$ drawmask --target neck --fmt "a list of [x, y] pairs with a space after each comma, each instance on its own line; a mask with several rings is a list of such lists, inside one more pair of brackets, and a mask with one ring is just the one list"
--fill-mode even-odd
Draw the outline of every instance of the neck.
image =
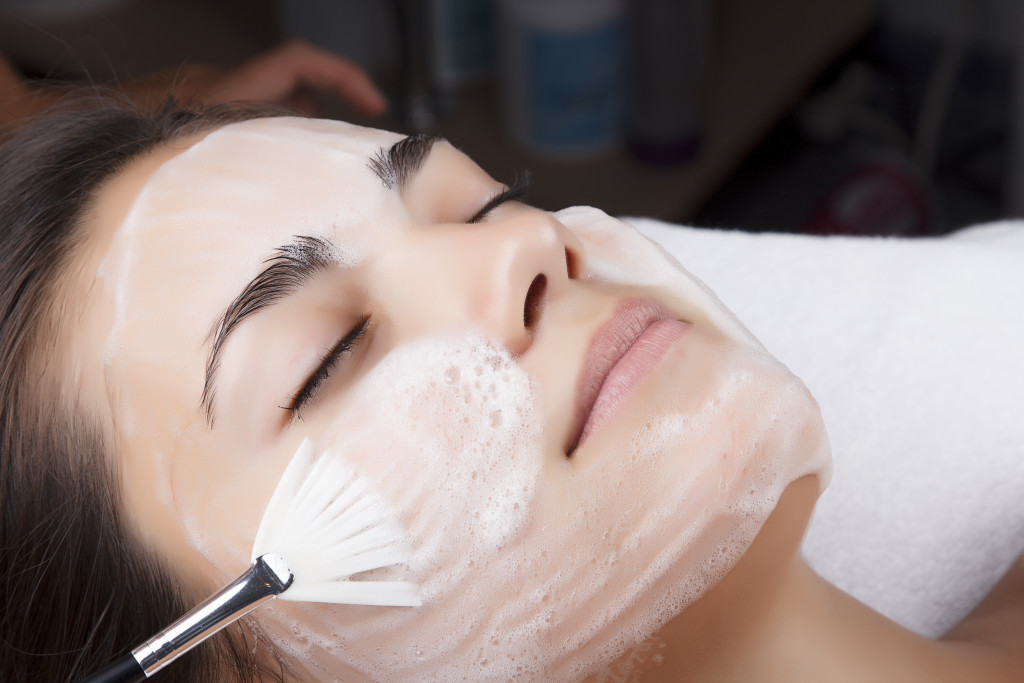
[[905, 683], [980, 680], [965, 673], [965, 663], [947, 646], [912, 633], [859, 602], [819, 577], [801, 559], [795, 559], [783, 578], [781, 588], [771, 607], [743, 641], [733, 644], [746, 653], [744, 657], [722, 663], [735, 669], [728, 680], [756, 680], [768, 683], [776, 681], [815, 680], [842, 683], [846, 681], [900, 681]]
[[861, 603], [818, 576], [799, 556], [799, 545], [817, 494], [817, 483], [809, 477], [791, 484], [745, 557], [714, 589], [668, 624], [639, 650], [657, 651], [658, 657], [632, 656], [627, 671], [620, 667], [621, 679], [652, 682], [685, 680], [689, 683], [827, 681], [899, 681], [903, 683], [978, 680], [993, 681], [1014, 680], [990, 648], [972, 643], [933, 641], [905, 629]]

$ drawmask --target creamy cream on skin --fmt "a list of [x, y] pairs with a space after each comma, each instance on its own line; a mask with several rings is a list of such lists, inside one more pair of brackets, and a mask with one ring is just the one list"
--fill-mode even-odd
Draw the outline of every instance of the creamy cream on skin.
[[[345, 244], [344, 264], [355, 267], [372, 251], [387, 248], [390, 234], [376, 228], [390, 198], [379, 191], [379, 181], [368, 173], [339, 177], [339, 168], [365, 165], [367, 158], [402, 136], [354, 128], [347, 129], [343, 145], [320, 146], [322, 122], [293, 118], [287, 128], [271, 131], [257, 125], [239, 137], [228, 133], [203, 137], [196, 145], [174, 150], [152, 174], [127, 209], [97, 270], [97, 280], [110, 297], [112, 325], [103, 345], [103, 379], [126, 456], [122, 464], [130, 508], [143, 510], [140, 529], [181, 554], [189, 547], [203, 548], [209, 558], [250, 543], [250, 530], [239, 527], [235, 520], [258, 518], [287, 461], [268, 452], [267, 441], [280, 428], [280, 410], [257, 413], [237, 409], [233, 401], [220, 402], [212, 432], [199, 405], [212, 330], [226, 306], [280, 245], [290, 243], [295, 235], [334, 238]], [[219, 394], [256, 396], [273, 408], [288, 401], [286, 392], [269, 393], [267, 388], [286, 385], [284, 378], [319, 354], [345, 311], [336, 309], [299, 328], [292, 319], [294, 312], [278, 313], [273, 323], [289, 331], [286, 339], [270, 338], [243, 324], [233, 335], [231, 344], [251, 350], [249, 354], [224, 354]], [[246, 355], [273, 358], [273, 362], [245, 368], [236, 367]], [[189, 455], [209, 442], [216, 457]], [[301, 158], [301, 176], [283, 162]], [[316, 340], [320, 345], [292, 343], [296, 335]], [[341, 189], [359, 198], [360, 202], [341, 201]], [[259, 183], [273, 183], [275, 193], [264, 192]], [[225, 565], [211, 559], [226, 575]]]
[[[827, 481], [828, 449], [816, 405], [800, 382], [763, 350], [710, 293], [637, 232], [593, 209], [568, 209], [534, 226], [538, 213], [512, 214], [478, 229], [535, 231], [537, 249], [563, 252], [548, 239], [569, 229], [580, 241], [586, 271], [576, 280], [549, 270], [543, 326], [526, 353], [509, 353], [510, 338], [474, 307], [434, 311], [440, 323], [380, 328], [389, 344], [360, 358], [371, 370], [351, 377], [351, 386], [282, 435], [222, 403], [212, 431], [191, 402], [202, 391], [203, 348], [160, 339], [189, 318], [211, 321], [267, 253], [293, 233], [331, 237], [351, 270], [413, 269], [401, 256], [414, 243], [422, 253], [449, 228], [420, 226], [366, 168], [367, 159], [398, 137], [332, 122], [273, 120], [235, 124], [207, 136], [156, 170], [117, 229], [99, 275], [115, 303], [105, 370], [117, 424], [126, 445], [128, 478], [160, 488], [139, 522], [178, 520], [185, 543], [225, 578], [246, 564], [261, 511], [298, 440], [307, 435], [346, 457], [397, 509], [415, 551], [413, 563], [387, 573], [421, 583], [425, 605], [417, 609], [278, 604], [263, 608], [258, 618], [278, 647], [314, 677], [348, 679], [357, 674], [388, 680], [574, 680], [593, 672], [649, 636], [715, 584], [744, 553], [787, 485], [807, 473]], [[568, 459], [561, 439], [590, 337], [626, 298], [654, 299], [690, 327]], [[303, 363], [265, 340], [259, 324], [237, 331], [220, 395], [257, 394], [291, 364]], [[515, 268], [522, 250], [479, 242], [480, 273]], [[407, 301], [409, 283], [367, 276], [360, 284], [386, 302]], [[341, 276], [315, 284], [356, 300], [367, 294]], [[271, 313], [268, 324], [307, 326], [309, 309]], [[170, 284], [181, 288], [182, 310], [155, 309]], [[229, 367], [255, 355], [283, 359], [249, 373]], [[504, 232], [464, 233], [463, 241], [499, 239]], [[359, 315], [343, 307], [322, 311], [325, 318]], [[474, 192], [472, 175], [452, 192]], [[527, 253], [547, 268], [546, 251]], [[186, 391], [168, 392], [167, 383], [184, 385]]]
[[712, 373], [715, 386], [696, 395], [666, 383], [653, 386], [652, 404], [635, 429], [617, 429], [611, 440], [621, 457], [616, 460], [579, 461], [547, 462], [539, 444], [529, 380], [510, 357], [471, 334], [424, 341], [393, 352], [353, 393], [352, 402], [322, 438], [333, 449], [350, 455], [355, 469], [371, 479], [400, 510], [417, 557], [400, 577], [420, 582], [425, 605], [412, 611], [281, 605], [270, 606], [290, 654], [335, 673], [340, 662], [380, 680], [510, 680], [577, 680], [647, 637], [710, 588], [740, 558], [790, 480], [827, 468], [827, 447], [814, 424], [814, 407], [800, 384], [762, 354], [739, 350]]

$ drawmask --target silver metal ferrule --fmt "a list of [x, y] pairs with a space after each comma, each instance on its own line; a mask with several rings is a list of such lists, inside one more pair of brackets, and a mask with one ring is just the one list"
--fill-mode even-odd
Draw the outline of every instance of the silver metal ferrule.
[[294, 577], [283, 558], [275, 553], [267, 553], [257, 558], [246, 572], [168, 627], [133, 650], [132, 654], [148, 677], [215, 633], [284, 591], [291, 585]]

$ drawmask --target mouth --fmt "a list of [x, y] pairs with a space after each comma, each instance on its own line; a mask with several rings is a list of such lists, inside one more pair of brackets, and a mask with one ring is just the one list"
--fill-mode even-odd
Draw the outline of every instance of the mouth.
[[591, 339], [577, 385], [575, 410], [565, 453], [570, 457], [596, 428], [616, 412], [638, 386], [658, 364], [662, 358], [690, 327], [689, 323], [678, 321], [662, 304], [646, 299], [626, 299], [619, 304], [609, 319], [598, 328]]

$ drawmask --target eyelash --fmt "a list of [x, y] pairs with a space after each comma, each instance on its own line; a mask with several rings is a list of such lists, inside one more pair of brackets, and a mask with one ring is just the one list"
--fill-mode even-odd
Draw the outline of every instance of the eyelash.
[[530, 188], [531, 178], [529, 171], [521, 173], [517, 173], [513, 182], [510, 186], [488, 200], [484, 205], [468, 222], [471, 224], [478, 223], [485, 219], [489, 214], [501, 205], [507, 202], [520, 200], [526, 196]]
[[291, 400], [286, 410], [301, 419], [301, 408], [316, 396], [323, 384], [330, 376], [344, 355], [354, 347], [364, 335], [369, 326], [370, 318], [368, 315], [362, 317], [353, 328], [328, 351], [318, 366]]

